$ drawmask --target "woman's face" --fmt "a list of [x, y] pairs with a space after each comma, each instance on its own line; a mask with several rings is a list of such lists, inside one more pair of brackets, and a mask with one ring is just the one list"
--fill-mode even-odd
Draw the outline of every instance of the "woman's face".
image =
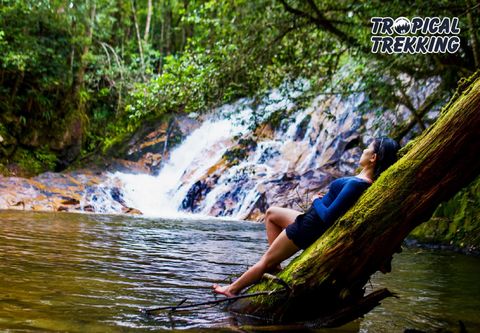
[[374, 141], [372, 141], [368, 147], [364, 149], [359, 162], [360, 166], [364, 167], [374, 163], [376, 159], [376, 154], [374, 151]]

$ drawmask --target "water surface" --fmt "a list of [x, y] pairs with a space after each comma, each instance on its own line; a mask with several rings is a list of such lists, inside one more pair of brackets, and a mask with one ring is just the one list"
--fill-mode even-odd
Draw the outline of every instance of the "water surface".
[[[219, 306], [149, 317], [140, 314], [139, 308], [157, 305], [174, 305], [184, 298], [193, 303], [213, 299], [210, 289], [211, 284], [230, 280], [257, 260], [266, 248], [263, 225], [248, 222], [192, 219], [170, 220], [124, 216], [57, 213], [31, 213], [0, 211], [0, 330], [18, 331], [119, 332], [181, 329], [206, 330], [238, 330], [238, 321]], [[332, 331], [341, 332], [403, 332], [407, 327], [427, 331], [447, 330], [458, 331], [460, 319], [470, 332], [480, 331], [480, 259], [450, 252], [439, 252], [409, 249], [394, 258], [392, 274], [374, 276], [371, 283], [374, 288], [387, 287], [400, 297], [388, 299], [364, 318]]]

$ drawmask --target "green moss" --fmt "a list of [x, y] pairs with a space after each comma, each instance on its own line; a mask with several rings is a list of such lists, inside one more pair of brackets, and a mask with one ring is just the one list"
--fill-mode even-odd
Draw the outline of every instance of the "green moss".
[[403, 147], [398, 151], [398, 154], [399, 158], [403, 157], [405, 154], [409, 152], [412, 147], [414, 147], [415, 143], [415, 140], [413, 140], [409, 142]]
[[450, 245], [460, 249], [471, 250], [476, 250], [480, 248], [480, 176], [475, 181], [455, 195], [452, 199], [439, 205], [430, 220], [422, 224], [412, 231], [409, 237], [421, 242], [446, 245]]
[[442, 115], [444, 115], [453, 103], [455, 103], [459, 97], [469, 92], [470, 89], [472, 89], [474, 81], [480, 78], [480, 70], [477, 70], [474, 74], [467, 78], [462, 78], [459, 80], [457, 88], [454, 94], [450, 100], [442, 109], [440, 113]]

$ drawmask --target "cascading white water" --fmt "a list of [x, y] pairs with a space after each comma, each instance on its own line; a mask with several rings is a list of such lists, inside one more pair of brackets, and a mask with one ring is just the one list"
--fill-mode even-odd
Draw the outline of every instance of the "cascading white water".
[[[300, 80], [292, 87], [285, 85], [261, 98], [240, 100], [199, 117], [195, 123], [199, 128], [190, 132], [176, 148], [168, 151], [169, 159], [162, 159], [162, 168], [157, 176], [91, 171], [57, 175], [45, 174], [25, 183], [25, 191], [8, 192], [0, 198], [0, 206], [12, 208], [12, 202], [35, 211], [39, 207], [100, 213], [114, 213], [143, 214], [153, 216], [184, 216], [179, 210], [197, 213], [196, 218], [222, 216], [238, 219], [257, 219], [262, 217], [267, 207], [275, 204], [302, 210], [310, 203], [313, 195], [325, 188], [333, 178], [354, 173], [361, 153], [360, 146], [368, 144], [371, 138], [386, 134], [399, 123], [403, 123], [410, 118], [412, 112], [399, 104], [394, 110], [364, 110], [369, 103], [361, 104], [365, 99], [363, 92], [342, 97], [327, 89], [312, 101], [307, 108], [299, 106], [308, 98], [303, 94], [309, 86]], [[164, 128], [160, 126], [130, 148], [129, 156], [133, 159], [141, 158], [138, 163], [113, 163], [112, 167], [145, 167], [157, 173], [156, 164], [164, 154], [155, 154], [153, 148], [162, 145], [161, 151], [166, 144]], [[441, 83], [440, 78], [431, 78], [421, 82], [401, 76], [406, 86], [405, 92], [415, 108], [419, 108]], [[175, 128], [185, 136], [185, 130], [192, 126], [192, 121], [184, 117], [175, 119]], [[426, 126], [434, 121], [439, 111], [438, 107], [430, 111], [424, 119]], [[402, 144], [422, 129], [418, 126], [409, 131]], [[361, 83], [348, 86], [355, 91], [362, 90]], [[61, 196], [53, 201], [52, 195], [58, 190]], [[49, 186], [54, 189], [51, 194], [44, 194]], [[365, 113], [357, 112], [360, 105]]]
[[[124, 199], [128, 206], [137, 208], [147, 215], [178, 216], [178, 206], [188, 190], [182, 183], [189, 183], [201, 176], [210, 165], [212, 160], [217, 161], [231, 144], [231, 138], [246, 128], [240, 121], [232, 121], [228, 119], [208, 119], [200, 127], [189, 135], [180, 146], [172, 151], [170, 158], [160, 171], [158, 176], [129, 174], [118, 172], [112, 175], [112, 178], [118, 178], [123, 183]], [[251, 110], [245, 109], [238, 113], [239, 117], [247, 117]]]
[[[233, 209], [228, 214], [238, 219], [243, 219], [247, 218], [262, 192], [265, 184], [276, 179], [280, 179], [287, 173], [302, 174], [310, 168], [317, 168], [329, 161], [330, 153], [327, 149], [340, 134], [339, 127], [343, 125], [355, 130], [358, 125], [353, 126], [354, 119], [359, 119], [352, 111], [364, 100], [364, 94], [358, 94], [346, 100], [322, 96], [315, 99], [310, 107], [303, 110], [299, 110], [293, 115], [289, 125], [283, 130], [278, 131], [272, 139], [259, 142], [254, 153], [240, 164], [229, 169], [218, 179], [216, 187], [207, 195], [201, 211], [206, 214], [214, 213], [214, 207], [222, 198], [225, 193], [239, 192]], [[314, 121], [310, 121], [303, 137], [297, 138], [297, 132], [300, 125], [307, 116], [320, 118]], [[326, 117], [323, 107], [318, 105], [327, 101], [331, 104], [328, 105], [336, 116], [332, 119]], [[241, 175], [245, 174], [244, 170], [248, 170], [248, 175], [245, 180]], [[321, 124], [323, 128], [314, 128], [314, 123]], [[236, 182], [237, 177], [242, 180]]]
[[[194, 184], [209, 182], [209, 188], [195, 203], [196, 216], [224, 216], [239, 219], [247, 218], [262, 195], [271, 188], [271, 184], [282, 179], [288, 173], [298, 176], [330, 164], [339, 162], [343, 158], [347, 159], [348, 163], [338, 166], [341, 172], [353, 172], [355, 165], [355, 154], [343, 156], [345, 145], [358, 137], [358, 131], [362, 123], [361, 116], [355, 111], [365, 98], [363, 93], [354, 94], [347, 97], [320, 95], [312, 101], [309, 107], [292, 112], [269, 137], [255, 137], [256, 144], [238, 164], [223, 169], [212, 178], [210, 170], [219, 163], [227, 150], [238, 144], [238, 138], [248, 138], [252, 136], [252, 130], [255, 124], [261, 124], [276, 110], [293, 110], [295, 99], [309, 88], [305, 81], [299, 81], [293, 88], [286, 85], [271, 92], [257, 105], [251, 99], [243, 99], [215, 110], [203, 122], [199, 128], [195, 130], [177, 147], [173, 150], [157, 176], [120, 173], [110, 174], [110, 183], [121, 184], [122, 198], [126, 206], [138, 209], [145, 215], [154, 216], [177, 217], [187, 215], [179, 209]], [[106, 208], [95, 211], [112, 212], [116, 209]], [[368, 120], [365, 125], [369, 129]], [[364, 140], [370, 138], [366, 134]]]
[[[206, 171], [222, 157], [228, 149], [235, 144], [234, 137], [248, 133], [254, 123], [262, 123], [273, 112], [280, 109], [291, 109], [294, 105], [291, 99], [297, 97], [307, 88], [306, 82], [300, 81], [300, 87], [296, 86], [296, 90], [286, 89], [276, 89], [266, 96], [259, 106], [252, 108], [252, 99], [242, 99], [233, 104], [226, 105], [213, 112], [212, 116], [205, 120], [199, 128], [195, 130], [176, 148], [172, 151], [168, 160], [162, 168], [157, 176], [142, 174], [130, 174], [119, 172], [109, 175], [112, 182], [120, 181], [122, 183], [123, 199], [127, 206], [139, 209], [144, 215], [153, 216], [173, 217], [186, 215], [178, 210], [188, 191], [195, 182], [205, 175]], [[220, 193], [222, 187], [220, 183], [208, 197], [212, 199], [213, 192]], [[208, 214], [208, 210], [202, 210], [202, 213]]]

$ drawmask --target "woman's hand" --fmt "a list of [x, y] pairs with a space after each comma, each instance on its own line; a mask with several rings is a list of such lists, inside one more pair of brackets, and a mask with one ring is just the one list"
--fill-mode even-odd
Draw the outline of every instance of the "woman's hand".
[[329, 191], [326, 190], [321, 190], [317, 192], [318, 197], [321, 198]]

